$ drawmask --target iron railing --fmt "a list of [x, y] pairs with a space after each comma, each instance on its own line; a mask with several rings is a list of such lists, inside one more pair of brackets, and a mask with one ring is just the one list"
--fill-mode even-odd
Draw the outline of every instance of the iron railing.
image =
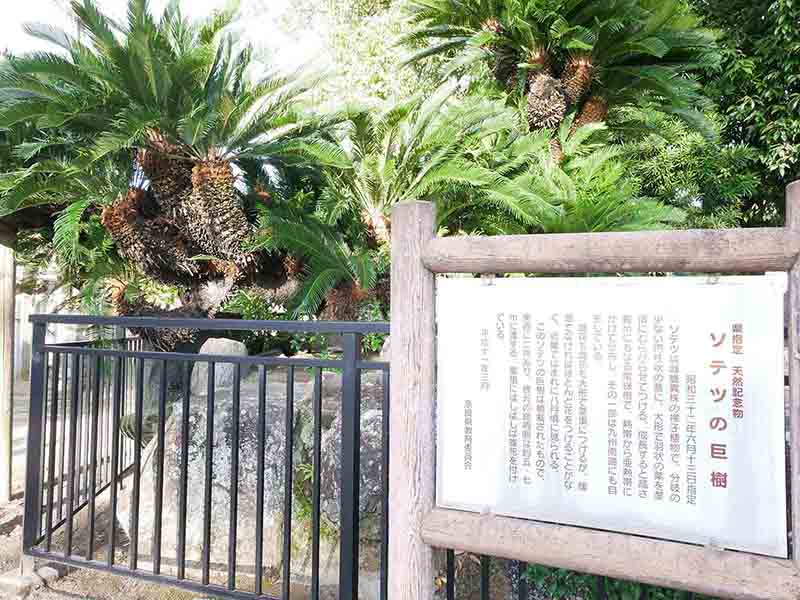
[[[361, 337], [366, 334], [388, 334], [387, 323], [306, 322], [34, 316], [30, 419], [23, 542], [24, 552], [36, 558], [150, 580], [220, 597], [261, 598], [320, 597], [320, 547], [325, 542], [322, 504], [323, 372], [332, 373], [341, 380], [341, 395], [335, 417], [340, 419], [340, 471], [333, 485], [339, 494], [338, 553], [338, 597], [359, 597], [361, 374], [369, 370], [380, 374], [381, 447], [388, 446], [388, 363], [361, 359]], [[330, 358], [293, 358], [269, 356], [238, 356], [149, 351], [143, 339], [63, 344], [45, 344], [46, 325], [54, 323], [123, 327], [130, 330], [184, 328], [202, 331], [265, 331], [341, 335], [341, 356]], [[292, 572], [298, 510], [297, 489], [303, 483], [310, 493], [310, 578], [299, 587]], [[251, 558], [244, 560], [236, 544], [249, 534], [240, 530], [241, 473], [255, 470], [255, 538]], [[282, 430], [282, 515], [277, 517], [264, 511], [265, 495], [276, 493], [264, 475], [275, 449], [265, 442], [275, 430]], [[381, 494], [379, 574], [374, 597], [386, 598], [388, 454], [381, 452]], [[227, 530], [227, 564], [219, 564], [218, 539], [212, 539], [212, 531], [219, 531], [220, 514], [212, 514], [220, 478], [220, 460], [229, 475]], [[239, 416], [246, 393], [255, 404], [255, 465], [242, 465], [240, 454], [244, 424]], [[302, 407], [311, 418], [310, 474], [298, 462], [295, 436]], [[216, 371], [227, 368], [233, 371], [230, 393], [225, 398], [232, 417], [222, 430], [214, 427], [221, 396]], [[190, 508], [196, 504], [202, 494], [202, 549], [199, 557], [190, 556], [187, 538], [198, 533], [187, 529]], [[265, 520], [282, 519], [279, 563], [269, 563], [264, 551], [272, 540], [264, 540]], [[177, 501], [175, 552], [166, 551], [164, 512]], [[313, 389], [308, 407], [299, 406], [296, 399], [300, 373]], [[192, 370], [199, 364], [208, 368], [204, 394], [192, 386]], [[128, 505], [127, 536], [116, 523], [123, 498]], [[215, 456], [220, 430], [226, 437], [231, 456]], [[152, 491], [152, 515], [140, 513], [143, 495]], [[146, 416], [145, 395], [155, 393], [157, 409]], [[177, 483], [177, 498], [164, 497], [165, 480]], [[193, 420], [199, 412], [205, 416], [205, 432], [197, 431]], [[167, 430], [179, 446], [175, 458], [166, 444]], [[139, 523], [152, 517], [152, 527], [145, 533]], [[149, 468], [143, 469], [143, 452], [151, 452]], [[282, 408], [282, 423], [274, 418], [276, 403]], [[284, 381], [281, 394], [275, 394], [274, 380]], [[190, 471], [190, 466], [202, 465], [202, 475]], [[149, 423], [152, 442], [144, 439]], [[190, 447], [191, 436], [202, 441]], [[188, 455], [202, 449], [203, 457]]]

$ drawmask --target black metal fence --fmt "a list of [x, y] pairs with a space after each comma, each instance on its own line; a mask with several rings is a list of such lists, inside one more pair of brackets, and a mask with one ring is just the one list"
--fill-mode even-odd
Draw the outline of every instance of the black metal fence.
[[[358, 596], [360, 576], [375, 588], [364, 596], [386, 598], [386, 565], [388, 454], [366, 457], [377, 462], [379, 507], [374, 548], [363, 549], [361, 489], [361, 379], [364, 372], [374, 372], [380, 389], [371, 391], [380, 421], [376, 434], [381, 448], [388, 447], [388, 363], [361, 359], [361, 336], [388, 333], [388, 324], [131, 318], [115, 319], [63, 316], [34, 316], [30, 420], [23, 543], [27, 555], [60, 563], [146, 579], [217, 596], [236, 598], [310, 598]], [[122, 327], [132, 330], [181, 328], [202, 331], [268, 331], [338, 336], [341, 352], [331, 357], [241, 356], [150, 351], [143, 338], [70, 344], [45, 343], [46, 326], [51, 323]], [[334, 407], [323, 405], [324, 376], [341, 386]], [[300, 435], [305, 437], [302, 457], [298, 449]], [[339, 567], [331, 577], [331, 555]], [[364, 567], [364, 555], [369, 554], [373, 564]], [[198, 375], [206, 384], [198, 390]]]
[[[389, 334], [388, 323], [306, 322], [83, 317], [34, 315], [33, 355], [23, 544], [25, 553], [36, 558], [148, 580], [216, 596], [243, 599], [387, 599], [389, 364], [361, 358], [361, 338], [368, 334]], [[145, 339], [137, 337], [74, 343], [45, 343], [46, 328], [51, 322], [142, 330], [181, 328], [206, 332], [266, 331], [336, 336], [342, 346], [334, 356], [293, 358], [151, 351]], [[486, 600], [499, 597], [494, 574], [503, 570], [504, 597], [520, 600], [541, 597], [525, 577], [526, 564], [463, 554], [443, 550], [437, 596], [451, 600]], [[362, 374], [373, 373], [380, 389], [370, 388], [371, 405], [364, 405]], [[363, 408], [371, 409], [379, 424], [362, 436]], [[341, 386], [331, 407], [329, 394], [322, 395], [328, 378]], [[597, 577], [593, 597], [607, 598], [605, 578]], [[648, 588], [642, 588], [641, 598], [649, 597]]]

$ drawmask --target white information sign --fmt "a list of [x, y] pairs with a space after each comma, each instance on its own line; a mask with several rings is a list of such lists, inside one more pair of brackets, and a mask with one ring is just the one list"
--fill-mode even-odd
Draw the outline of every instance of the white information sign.
[[438, 447], [437, 502], [438, 506], [596, 528], [787, 557], [783, 348], [783, 298], [786, 285], [785, 274], [738, 277], [505, 278], [501, 279], [439, 278], [437, 282], [437, 359]]

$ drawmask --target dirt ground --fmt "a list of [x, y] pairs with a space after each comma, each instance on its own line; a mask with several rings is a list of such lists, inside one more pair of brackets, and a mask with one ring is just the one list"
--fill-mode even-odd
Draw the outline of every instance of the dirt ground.
[[[64, 576], [45, 587], [34, 590], [27, 598], [31, 600], [72, 600], [76, 599], [105, 600], [190, 600], [199, 597], [195, 594], [110, 574], [85, 570], [63, 570]], [[21, 494], [17, 494], [14, 500], [10, 503], [0, 505], [0, 573], [5, 573], [18, 568], [20, 556], [23, 506]], [[0, 591], [0, 599], [7, 597]]]
[[[198, 598], [197, 594], [139, 581], [124, 577], [87, 570], [68, 570], [58, 567], [65, 575], [47, 587], [35, 590], [27, 597], [31, 600], [71, 600], [78, 599], [101, 600], [188, 600]], [[27, 428], [28, 382], [16, 382], [15, 387], [15, 402], [13, 456], [13, 497], [10, 503], [0, 503], [0, 575], [19, 568], [21, 549], [25, 455]], [[0, 590], [0, 600], [9, 597]]]
[[13, 429], [14, 436], [12, 446], [13, 457], [12, 472], [12, 501], [8, 503], [0, 503], [0, 574], [6, 573], [19, 566], [22, 526], [25, 453], [27, 430], [27, 414], [29, 382], [16, 381], [15, 386], [15, 395]]

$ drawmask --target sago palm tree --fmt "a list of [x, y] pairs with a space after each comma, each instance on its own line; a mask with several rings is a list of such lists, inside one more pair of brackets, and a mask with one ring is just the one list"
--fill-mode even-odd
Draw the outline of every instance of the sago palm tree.
[[638, 187], [626, 174], [625, 162], [619, 158], [621, 149], [597, 141], [597, 133], [606, 127], [602, 124], [592, 124], [573, 129], [571, 119], [567, 119], [556, 134], [564, 150], [560, 161], [551, 156], [549, 132], [539, 132], [508, 140], [496, 149], [491, 162], [480, 167], [496, 175], [494, 183], [469, 196], [460, 197], [444, 206], [443, 217], [466, 233], [486, 233], [483, 222], [475, 222], [474, 215], [488, 211], [495, 212], [496, 217], [488, 222], [494, 227], [492, 233], [564, 233], [642, 230], [669, 227], [682, 219], [681, 211], [652, 200], [638, 197]]
[[[257, 64], [251, 48], [241, 46], [225, 29], [235, 14], [223, 11], [198, 24], [186, 20], [173, 2], [158, 19], [151, 14], [146, 0], [130, 0], [125, 24], [101, 14], [92, 0], [73, 1], [71, 5], [82, 35], [77, 38], [51, 28], [29, 28], [30, 33], [60, 46], [60, 52], [36, 53], [10, 59], [0, 73], [0, 89], [6, 99], [0, 113], [0, 128], [23, 122], [34, 124], [39, 134], [19, 147], [32, 161], [29, 167], [3, 175], [0, 181], [0, 215], [34, 205], [66, 206], [72, 228], [65, 227], [63, 235], [79, 236], [81, 220], [99, 217], [122, 257], [152, 279], [189, 288], [187, 306], [212, 315], [234, 285], [267, 271], [273, 287], [287, 281], [279, 260], [247, 252], [244, 243], [254, 230], [248, 207], [267, 195], [268, 173], [299, 163], [342, 164], [340, 148], [320, 135], [338, 116], [316, 117], [303, 110], [302, 96], [314, 83], [313, 79], [269, 73], [253, 79]], [[66, 134], [84, 143], [64, 145]], [[50, 160], [34, 160], [47, 150]]]
[[356, 320], [361, 302], [374, 294], [379, 271], [387, 269], [386, 256], [380, 256], [379, 252], [361, 248], [352, 248], [341, 234], [315, 216], [306, 214], [292, 214], [288, 211], [264, 211], [260, 223], [260, 228], [254, 239], [255, 248], [272, 252], [287, 250], [302, 266], [302, 286], [293, 299], [293, 316], [316, 315], [324, 305], [323, 318], [335, 320]]
[[408, 59], [413, 63], [438, 54], [450, 58], [445, 77], [478, 61], [487, 63], [498, 85], [507, 92], [512, 102], [524, 100], [530, 130], [556, 130], [570, 111], [577, 115], [574, 121], [576, 127], [605, 120], [610, 110], [631, 104], [646, 105], [651, 109], [676, 114], [698, 126], [702, 125], [702, 114], [695, 110], [704, 99], [690, 73], [715, 63], [717, 59], [712, 31], [702, 27], [699, 20], [681, 0], [408, 0], [409, 16], [418, 26], [404, 39], [408, 43], [423, 46]]
[[480, 188], [492, 182], [492, 175], [476, 166], [469, 157], [481, 140], [511, 128], [514, 121], [513, 114], [499, 103], [471, 98], [457, 104], [448, 102], [454, 90], [446, 85], [430, 98], [423, 100], [417, 98], [395, 105], [380, 113], [362, 112], [354, 115], [340, 142], [343, 154], [347, 157], [349, 168], [329, 173], [327, 187], [323, 195], [322, 212], [328, 223], [335, 226], [347, 213], [360, 222], [368, 244], [372, 246], [387, 247], [390, 237], [390, 214], [393, 206], [401, 202], [426, 199], [439, 200], [445, 195], [459, 189], [467, 190]]

